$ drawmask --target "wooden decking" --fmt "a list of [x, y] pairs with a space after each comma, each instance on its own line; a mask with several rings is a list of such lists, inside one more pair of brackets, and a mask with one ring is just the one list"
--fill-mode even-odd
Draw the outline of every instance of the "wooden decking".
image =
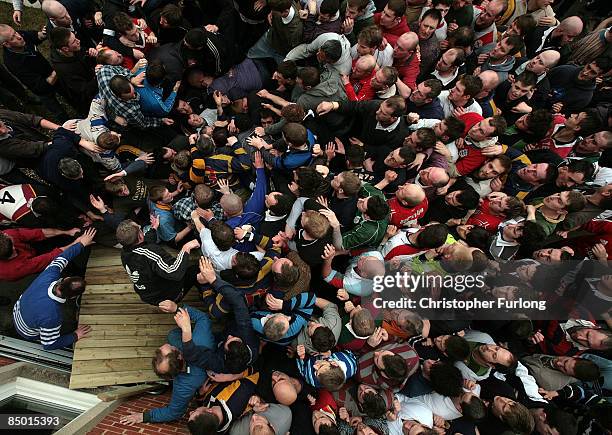
[[[151, 369], [151, 358], [158, 347], [164, 343], [168, 332], [176, 326], [172, 315], [163, 313], [156, 307], [143, 303], [134, 291], [126, 271], [121, 265], [119, 250], [95, 247], [91, 253], [86, 274], [87, 288], [82, 297], [78, 324], [86, 324], [92, 326], [92, 331], [88, 337], [75, 344], [70, 384], [71, 389], [139, 383], [160, 380]], [[183, 300], [191, 305], [199, 306], [196, 292], [192, 290]]]

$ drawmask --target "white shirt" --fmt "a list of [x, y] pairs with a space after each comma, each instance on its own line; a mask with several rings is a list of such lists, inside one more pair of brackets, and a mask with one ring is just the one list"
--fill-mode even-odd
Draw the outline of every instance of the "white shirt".
[[[376, 60], [377, 65], [381, 68], [385, 66], [392, 66], [393, 62], [393, 49], [391, 45], [387, 44], [384, 50], [381, 51], [377, 49], [373, 54], [373, 55]], [[351, 56], [353, 60], [357, 59], [360, 57], [357, 51], [357, 43], [351, 47]]]
[[375, 129], [378, 130], [382, 130], [388, 132], [392, 132], [399, 124], [401, 119], [399, 116], [396, 121], [390, 125], [386, 127], [383, 127], [378, 121]]
[[[202, 253], [210, 258], [214, 269], [218, 272], [232, 268], [232, 259], [239, 251], [233, 248], [226, 251], [221, 251], [212, 240], [211, 231], [207, 228], [203, 228], [200, 233], [201, 247]], [[258, 251], [250, 253], [257, 258], [259, 262], [263, 257], [263, 253]]]
[[[445, 117], [450, 117], [455, 107], [448, 97], [450, 90], [445, 90], [440, 93], [439, 98], [441, 104], [444, 112]], [[463, 108], [467, 113], [473, 112], [482, 115], [482, 109], [478, 102], [474, 99], [472, 99], [472, 104]]]

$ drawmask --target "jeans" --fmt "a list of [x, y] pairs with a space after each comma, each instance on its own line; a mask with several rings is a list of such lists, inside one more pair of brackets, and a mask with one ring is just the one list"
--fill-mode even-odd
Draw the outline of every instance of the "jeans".
[[263, 35], [260, 38], [249, 50], [246, 57], [253, 59], [257, 59], [272, 58], [277, 64], [282, 62], [285, 56], [281, 55], [272, 48], [268, 42], [268, 31]]

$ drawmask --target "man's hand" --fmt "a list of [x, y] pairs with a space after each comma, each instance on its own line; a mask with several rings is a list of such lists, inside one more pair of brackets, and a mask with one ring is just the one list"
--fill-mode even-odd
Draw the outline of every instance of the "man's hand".
[[419, 121], [420, 117], [418, 113], [411, 112], [406, 115], [406, 120], [407, 118], [408, 123], [413, 124]]
[[279, 311], [281, 310], [283, 305], [283, 301], [280, 299], [278, 299], [271, 295], [272, 294], [267, 294], [265, 300], [269, 310], [274, 311]]
[[181, 85], [181, 81], [179, 80], [180, 81], [176, 81], [173, 87], [173, 92], [178, 92], [179, 89]]
[[154, 154], [152, 153], [143, 153], [139, 155], [139, 157], [135, 160], [140, 160], [144, 161], [147, 165], [150, 165], [154, 163]]
[[340, 227], [340, 224], [335, 214], [332, 210], [326, 209], [322, 209], [321, 208], [320, 213], [327, 218], [331, 226], [331, 227], [335, 229]]
[[95, 196], [92, 194], [90, 194], [90, 202], [94, 208], [95, 208], [103, 214], [105, 210], [106, 212], [106, 207], [104, 201], [99, 197]]
[[94, 48], [89, 48], [87, 51], [88, 56], [91, 57], [96, 57], [98, 54], [98, 50]]
[[16, 25], [21, 26], [22, 15], [22, 11], [17, 11], [17, 10], [13, 12], [13, 20]]
[[367, 342], [369, 346], [374, 348], [378, 346], [381, 343], [388, 340], [388, 334], [386, 330], [381, 327], [377, 327], [373, 334], [367, 339]]
[[81, 231], [81, 229], [77, 228], [71, 228], [73, 229], [63, 231], [63, 234], [68, 236], [73, 237]]
[[219, 187], [218, 191], [223, 195], [232, 193], [232, 191], [229, 186], [229, 181], [226, 179], [218, 179], [217, 182], [218, 187]]
[[258, 151], [254, 153], [254, 161], [253, 163], [255, 168], [258, 169], [263, 169], [264, 167], [264, 162], [263, 157], [261, 152]]
[[483, 64], [489, 59], [490, 55], [489, 53], [483, 53], [478, 56], [477, 61], [478, 65], [482, 65]]
[[91, 326], [87, 325], [79, 325], [75, 331], [75, 333], [77, 337], [77, 341], [87, 337], [87, 336], [91, 331]]
[[544, 26], [548, 27], [552, 26], [557, 23], [555, 22], [557, 21], [555, 17], [554, 17], [542, 16], [544, 17], [540, 17], [538, 21], [538, 26]]
[[182, 246], [181, 250], [189, 254], [192, 249], [196, 249], [200, 247], [200, 245], [199, 241], [194, 239], [186, 243]]
[[161, 302], [160, 302], [158, 306], [160, 310], [166, 313], [176, 313], [178, 307], [176, 303], [173, 301], [169, 300], [165, 300]]
[[218, 33], [219, 31], [219, 27], [213, 24], [209, 24], [204, 27], [208, 32], [214, 33]]
[[211, 284], [215, 282], [216, 276], [211, 260], [207, 257], [202, 256], [199, 260], [199, 272], [197, 276], [198, 282], [201, 284]]
[[169, 118], [162, 118], [162, 123], [167, 126], [170, 126], [174, 124], [174, 120]]
[[94, 240], [93, 240], [96, 234], [96, 230], [93, 228], [88, 228], [83, 234], [76, 239], [77, 242], [79, 242], [85, 247], [89, 246], [95, 243]]
[[561, 102], [557, 102], [552, 105], [552, 112], [555, 113], [559, 113], [562, 111], [563, 107], [563, 103]]
[[260, 137], [248, 137], [246, 140], [247, 144], [248, 144], [253, 147], [258, 149], [258, 150], [265, 146], [265, 141]]
[[179, 308], [177, 313], [174, 315], [174, 319], [178, 327], [183, 331], [190, 331], [191, 329], [191, 322], [190, 317], [187, 311], [183, 308]]
[[521, 102], [521, 103], [517, 105], [511, 109], [511, 112], [516, 113], [531, 113], [533, 109], [525, 102]]
[[139, 413], [131, 412], [130, 414], [122, 416], [120, 420], [120, 423], [126, 425], [130, 425], [130, 426], [137, 423], [142, 423], [143, 421], [144, 415], [143, 413]]
[[306, 355], [305, 345], [301, 344], [297, 346], [296, 351], [297, 355], [299, 359], [304, 360]]
[[386, 235], [390, 238], [394, 236], [398, 233], [398, 227], [394, 225], [388, 225], [386, 232]]
[[327, 244], [324, 248], [323, 254], [320, 256], [326, 261], [331, 262], [335, 255], [335, 247], [331, 244]]
[[451, 157], [452, 156], [450, 151], [446, 145], [440, 141], [437, 141], [435, 145], [434, 146], [434, 151], [439, 154], [447, 158], [447, 159]]
[[490, 188], [491, 186], [492, 191], [498, 192], [502, 190], [504, 186], [504, 184], [499, 177], [495, 177], [497, 178], [492, 179], [490, 183]]
[[552, 400], [559, 396], [559, 394], [557, 391], [553, 391], [547, 390], [543, 388], [539, 388], [538, 391], [541, 396], [547, 400]]
[[347, 291], [343, 288], [337, 290], [337, 294], [336, 296], [338, 300], [343, 301], [348, 301], [349, 297], [349, 295]]
[[318, 115], [323, 115], [328, 113], [332, 111], [334, 107], [334, 103], [330, 102], [327, 102], [323, 101], [317, 106], [316, 111]]
[[457, 107], [452, 111], [452, 115], [457, 118], [467, 113], [465, 109], [461, 107]]
[[79, 142], [79, 146], [80, 146], [84, 149], [96, 154], [100, 153], [104, 151], [104, 149], [103, 149], [93, 142], [86, 140], [81, 139]]
[[159, 216], [154, 213], [152, 213], [149, 215], [150, 219], [150, 224], [152, 229], [156, 230], [158, 229], [160, 224], [160, 220]]
[[150, 34], [146, 36], [146, 43], [153, 45], [157, 44], [158, 40], [156, 35], [154, 33], [150, 33]]
[[489, 145], [491, 146], [484, 147], [481, 152], [483, 156], [490, 157], [498, 156], [499, 155], [503, 154], [503, 146], [501, 145]]
[[267, 3], [266, 0], [258, 0], [254, 3], [253, 8], [254, 12], [258, 12], [264, 9]]
[[343, 22], [341, 28], [341, 33], [347, 35], [345, 34], [349, 34], [353, 31], [354, 25], [354, 20], [351, 18], [346, 18]]
[[104, 22], [102, 18], [102, 13], [101, 11], [97, 11], [96, 13], [95, 11], [94, 18], [95, 24], [100, 27], [104, 25]]
[[396, 180], [398, 176], [397, 172], [396, 172], [392, 170], [387, 170], [386, 172], [385, 170], [384, 179], [386, 180], [390, 183]]
[[606, 260], [608, 259], [608, 255], [607, 251], [605, 247], [602, 243], [596, 243], [592, 248], [592, 252], [596, 259], [601, 260]]

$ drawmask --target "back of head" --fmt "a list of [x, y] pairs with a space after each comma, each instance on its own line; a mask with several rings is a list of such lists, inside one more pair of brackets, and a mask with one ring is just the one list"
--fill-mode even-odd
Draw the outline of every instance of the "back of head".
[[516, 402], [510, 404], [507, 411], [502, 415], [502, 420], [511, 430], [520, 435], [528, 435], [533, 432], [535, 425], [534, 418], [526, 407], [520, 403]]
[[258, 274], [261, 267], [259, 262], [252, 253], [242, 252], [238, 252], [235, 256], [235, 260], [236, 262], [232, 269], [236, 275], [241, 279], [246, 280], [251, 280], [257, 277]]
[[465, 87], [464, 94], [472, 98], [481, 91], [483, 86], [480, 78], [472, 75], [464, 75], [460, 80], [464, 87]]
[[208, 412], [203, 412], [193, 419], [188, 420], [187, 425], [189, 429], [191, 434], [196, 435], [209, 435], [216, 434], [218, 429], [220, 425], [220, 421], [216, 415]]
[[230, 249], [235, 243], [235, 236], [232, 228], [224, 222], [220, 221], [214, 221], [209, 223], [209, 228], [211, 232], [211, 237], [213, 241], [220, 251], [226, 251]]
[[119, 12], [113, 17], [113, 22], [117, 31], [121, 34], [125, 34], [133, 28], [135, 24], [133, 22], [130, 16], [123, 12]]
[[577, 435], [578, 427], [578, 423], [575, 416], [562, 410], [555, 406], [546, 408], [546, 422], [552, 429], [556, 429], [559, 435]]
[[116, 238], [119, 243], [125, 247], [129, 248], [137, 244], [140, 231], [140, 227], [132, 220], [123, 220], [118, 226], [116, 230]]
[[70, 36], [72, 32], [68, 29], [63, 27], [58, 26], [51, 29], [49, 35], [49, 39], [51, 48], [58, 50], [63, 47], [67, 46]]
[[319, 10], [319, 13], [325, 14], [334, 15], [338, 12], [340, 5], [338, 0], [323, 0], [321, 3]]
[[282, 75], [284, 79], [291, 80], [295, 80], [297, 76], [298, 71], [297, 66], [294, 61], [282, 61], [277, 67], [277, 71]]
[[462, 393], [463, 377], [459, 369], [452, 364], [439, 362], [433, 365], [430, 372], [430, 380], [432, 388], [438, 393], [444, 396], [451, 397], [457, 397]]
[[214, 198], [214, 193], [210, 187], [204, 184], [197, 184], [194, 189], [194, 198], [196, 203], [198, 207], [205, 209], [210, 207]]
[[160, 15], [160, 16], [164, 18], [170, 27], [176, 27], [181, 25], [183, 17], [181, 9], [177, 5], [173, 4], [168, 4], [164, 6]]
[[294, 147], [300, 147], [306, 144], [308, 136], [306, 128], [302, 125], [297, 123], [287, 123], [283, 128], [283, 135], [285, 139], [289, 146]]
[[390, 10], [394, 12], [395, 18], [402, 18], [406, 11], [407, 7], [406, 2], [403, 0], [389, 0], [387, 4], [387, 6]]
[[201, 49], [206, 45], [207, 39], [206, 33], [201, 29], [196, 28], [189, 30], [186, 34], [184, 38], [185, 43], [192, 49], [197, 50]]
[[451, 335], [446, 342], [446, 350], [445, 352], [451, 361], [462, 361], [466, 360], [469, 356], [470, 352], [470, 347], [468, 342], [463, 337], [455, 335]]
[[376, 221], [385, 219], [389, 215], [390, 209], [387, 203], [383, 198], [377, 196], [373, 196], [369, 198], [367, 204], [367, 214], [369, 218]]
[[248, 346], [242, 341], [235, 340], [229, 343], [224, 354], [225, 359], [224, 366], [225, 372], [233, 374], [238, 374], [245, 370], [252, 361], [252, 355]]
[[588, 382], [595, 381], [599, 379], [601, 375], [599, 367], [592, 361], [590, 360], [579, 358], [581, 359], [577, 359], [574, 369], [574, 376], [579, 380]]
[[226, 194], [221, 197], [220, 203], [223, 209], [228, 215], [233, 216], [242, 212], [243, 208], [243, 204], [241, 199], [238, 195], [231, 193], [233, 194]]
[[303, 121], [305, 116], [304, 108], [300, 105], [296, 104], [289, 104], [281, 109], [281, 115], [287, 122], [294, 123], [299, 123]]
[[71, 276], [63, 279], [60, 283], [58, 288], [60, 292], [62, 298], [70, 299], [75, 297], [81, 294], [85, 291], [86, 286], [86, 282], [84, 278], [77, 276]]
[[298, 72], [298, 76], [302, 81], [302, 85], [304, 88], [317, 86], [320, 82], [320, 74], [318, 69], [314, 67], [304, 67]]
[[279, 318], [280, 314], [275, 314], [268, 318], [265, 324], [263, 329], [264, 335], [267, 339], [273, 342], [276, 342], [283, 338], [286, 332], [285, 327], [285, 323], [281, 322]]
[[393, 355], [384, 355], [382, 359], [384, 367], [385, 367], [383, 371], [387, 377], [396, 381], [403, 381], [408, 375], [408, 370], [406, 362], [402, 356], [395, 354]]
[[336, 340], [334, 335], [332, 331], [329, 327], [324, 326], [320, 326], [316, 328], [311, 337], [312, 344], [314, 349], [318, 352], [324, 353], [332, 350], [336, 344]]
[[75, 180], [79, 178], [82, 174], [82, 168], [79, 162], [74, 159], [68, 157], [64, 157], [59, 161], [58, 165], [58, 169], [62, 176], [71, 180]]
[[486, 406], [481, 398], [473, 394], [466, 402], [461, 402], [461, 408], [463, 416], [466, 420], [473, 422], [478, 422], [486, 417], [487, 410]]
[[283, 12], [291, 8], [292, 3], [291, 0], [269, 0], [268, 5], [272, 11], [281, 12]]
[[113, 134], [109, 131], [104, 131], [106, 132], [101, 133], [96, 140], [96, 144], [101, 148], [105, 150], [115, 150], [119, 146], [120, 142], [120, 136]]
[[339, 40], [329, 40], [323, 43], [320, 49], [325, 55], [326, 59], [329, 63], [335, 63], [341, 58], [342, 54], [342, 45]]
[[307, 210], [305, 214], [304, 230], [312, 237], [316, 239], [320, 239], [324, 237], [328, 234], [331, 227], [327, 218], [317, 211], [311, 210]]
[[368, 417], [373, 418], [380, 418], [384, 416], [387, 410], [387, 406], [384, 398], [381, 394], [375, 393], [370, 391], [364, 394], [363, 399], [363, 403], [361, 404], [362, 410]]
[[326, 371], [317, 373], [316, 376], [320, 383], [322, 387], [332, 392], [340, 390], [344, 384], [346, 379], [343, 371], [340, 367], [336, 366], [330, 366]]
[[109, 85], [110, 89], [116, 97], [120, 97], [131, 92], [131, 85], [129, 80], [125, 76], [116, 75], [110, 80]]
[[426, 226], [418, 235], [417, 238], [417, 242], [419, 247], [429, 249], [437, 248], [443, 245], [447, 239], [448, 233], [448, 227], [443, 224], [434, 224]]
[[41, 3], [41, 8], [43, 12], [47, 17], [52, 18], [56, 18], [61, 16], [65, 8], [59, 1], [53, 0], [47, 0], [42, 2]]
[[374, 333], [375, 327], [375, 323], [372, 315], [370, 311], [366, 309], [360, 309], [356, 314], [351, 317], [351, 326], [353, 330], [358, 337], [367, 337]]
[[148, 83], [152, 86], [156, 87], [161, 85], [164, 80], [166, 76], [166, 69], [164, 65], [160, 60], [154, 60], [147, 64], [146, 74], [146, 78]]

